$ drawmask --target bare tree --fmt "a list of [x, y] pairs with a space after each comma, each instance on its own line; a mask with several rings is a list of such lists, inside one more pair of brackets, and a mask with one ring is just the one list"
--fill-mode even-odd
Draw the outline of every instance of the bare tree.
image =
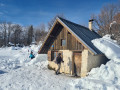
[[96, 15], [92, 15], [91, 19], [92, 18], [95, 20], [94, 25], [95, 29], [97, 27], [99, 30], [100, 35], [102, 35], [102, 36], [106, 34], [111, 34], [110, 28], [108, 27], [110, 27], [110, 23], [114, 20], [114, 16], [118, 13], [118, 7], [114, 4], [109, 4], [103, 7], [102, 8], [100, 14]]
[[59, 17], [65, 18], [66, 17], [62, 14], [58, 14], [52, 19], [50, 19], [52, 20], [48, 22], [48, 30], [50, 30], [52, 26], [53, 25], [56, 18]]
[[1, 31], [0, 34], [0, 47], [3, 46], [3, 36]]
[[4, 22], [0, 25], [2, 25], [3, 33], [3, 40], [5, 47], [7, 44], [7, 22]]
[[28, 30], [25, 26], [22, 30], [21, 37], [21, 43], [25, 45], [25, 46], [29, 45], [27, 44], [28, 36]]
[[116, 41], [117, 39], [118, 44], [120, 44], [120, 13], [119, 13], [114, 16], [114, 20], [110, 28], [111, 30], [112, 36]]
[[14, 25], [13, 28], [13, 32], [14, 38], [13, 38], [15, 46], [16, 46], [16, 43], [17, 45], [20, 41], [20, 37], [22, 30], [21, 26], [17, 24], [18, 25]]
[[1, 22], [0, 25], [1, 33], [3, 33], [3, 40], [4, 46], [8, 45], [9, 41], [10, 41], [10, 37], [12, 30], [12, 23], [10, 22], [3, 21], [5, 22]]
[[8, 32], [7, 37], [8, 35], [8, 42], [7, 40], [8, 44], [10, 41], [10, 37], [12, 30], [13, 26], [12, 28], [12, 23], [10, 22], [8, 22]]
[[47, 31], [45, 29], [45, 25], [43, 24], [39, 24], [41, 25], [36, 28], [35, 37], [38, 44], [39, 41], [43, 41], [45, 38], [47, 34]]
[[35, 34], [34, 33], [34, 29], [32, 25], [27, 27], [27, 28], [20, 26], [22, 25], [17, 24], [13, 24], [10, 22], [2, 22], [4, 21], [0, 22], [0, 48], [1, 46], [5, 46], [9, 45], [10, 47], [9, 42], [10, 42], [14, 44], [16, 47], [16, 44], [29, 45], [31, 44], [33, 37], [33, 35], [36, 35], [34, 36], [37, 41], [40, 42], [38, 41], [43, 41], [46, 36], [47, 32], [45, 29], [46, 29], [44, 24], [42, 24], [36, 29]]
[[117, 13], [114, 17], [114, 21], [115, 21], [120, 24], [120, 13]]

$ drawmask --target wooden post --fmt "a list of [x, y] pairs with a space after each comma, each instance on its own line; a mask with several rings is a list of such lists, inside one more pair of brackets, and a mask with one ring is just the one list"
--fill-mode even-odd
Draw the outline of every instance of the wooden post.
[[48, 53], [48, 61], [51, 61], [52, 59], [51, 54], [51, 50], [49, 50]]
[[72, 52], [72, 75], [74, 75], [74, 52]]

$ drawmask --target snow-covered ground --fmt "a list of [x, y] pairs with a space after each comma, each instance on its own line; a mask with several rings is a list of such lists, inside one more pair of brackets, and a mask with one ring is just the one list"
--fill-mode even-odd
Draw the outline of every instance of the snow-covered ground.
[[[116, 41], [112, 40], [111, 40], [109, 35], [107, 35], [100, 39], [96, 39], [92, 41], [94, 45], [110, 59], [110, 61], [105, 65], [101, 65], [100, 67], [92, 69], [88, 76], [84, 78], [74, 78], [64, 74], [56, 75], [55, 76], [54, 71], [50, 70], [47, 69], [47, 55], [42, 54], [40, 55], [37, 54], [39, 47], [35, 45], [33, 45], [30, 47], [16, 48], [14, 47], [0, 48], [0, 90], [120, 90], [120, 52], [120, 46], [117, 45]], [[31, 59], [33, 60], [29, 59], [29, 54], [32, 49], [34, 53], [36, 57], [37, 58]]]
[[[47, 55], [41, 54], [43, 55], [39, 55], [37, 54], [38, 50], [39, 47], [35, 45], [30, 46], [32, 47], [17, 48], [13, 47], [4, 48], [0, 48], [0, 90], [70, 90], [70, 87], [69, 82], [73, 82], [71, 81], [75, 78], [73, 78], [63, 75], [62, 74], [57, 76], [54, 73], [54, 71], [50, 70], [47, 69]], [[32, 59], [33, 60], [29, 59], [29, 54], [32, 49], [33, 51], [36, 56], [36, 58]]]

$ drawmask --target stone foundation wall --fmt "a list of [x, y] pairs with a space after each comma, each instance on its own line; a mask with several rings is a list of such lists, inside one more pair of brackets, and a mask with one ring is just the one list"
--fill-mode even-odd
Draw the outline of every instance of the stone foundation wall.
[[[61, 63], [61, 65], [60, 72], [63, 73], [64, 72], [65, 73], [72, 74], [72, 53], [73, 55], [72, 51], [68, 50], [59, 50], [63, 52], [63, 59], [64, 63]], [[53, 61], [48, 61], [49, 66], [54, 69], [56, 70], [58, 68], [57, 64]]]
[[82, 51], [82, 55], [81, 68], [81, 77], [85, 77], [87, 74], [87, 70], [88, 58], [88, 51], [89, 50], [85, 49]]

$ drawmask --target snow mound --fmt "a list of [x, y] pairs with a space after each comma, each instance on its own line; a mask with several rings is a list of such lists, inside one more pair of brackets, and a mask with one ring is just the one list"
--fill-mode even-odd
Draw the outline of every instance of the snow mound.
[[47, 55], [41, 55], [37, 54], [35, 58], [31, 60], [27, 63], [25, 63], [25, 66], [31, 66], [29, 65], [39, 64], [37, 63], [42, 64], [44, 63], [45, 66], [43, 67], [47, 66]]
[[93, 90], [120, 90], [120, 69], [119, 71], [120, 67], [120, 47], [116, 42], [116, 41], [111, 39], [110, 37], [112, 36], [109, 35], [107, 35], [99, 39], [96, 39], [92, 40], [92, 42], [100, 51], [106, 55], [106, 57], [110, 59], [110, 61], [105, 64], [107, 65], [103, 65], [103, 64], [98, 68], [94, 68], [88, 73], [89, 75], [88, 77], [82, 78], [74, 81], [74, 86], [73, 84], [74, 89], [81, 90], [81, 89], [86, 90], [86, 89]]
[[92, 41], [92, 42], [94, 45], [95, 46], [102, 52], [108, 57], [106, 58], [113, 60], [117, 62], [120, 62], [120, 46], [118, 45], [117, 44], [115, 41], [110, 38], [110, 35], [107, 35], [102, 38], [93, 40]]
[[[33, 65], [33, 64], [41, 62], [39, 61], [43, 61], [43, 60], [47, 62], [46, 56], [44, 55], [40, 56], [39, 54], [38, 56], [38, 51], [41, 45], [41, 42], [40, 45], [33, 45], [20, 48], [22, 47], [16, 47], [12, 46], [10, 47], [0, 48], [0, 70], [2, 70], [8, 72], [9, 70], [13, 70], [19, 68], [23, 66]], [[29, 57], [31, 51], [33, 51], [33, 53], [35, 56], [35, 58], [31, 60]]]

